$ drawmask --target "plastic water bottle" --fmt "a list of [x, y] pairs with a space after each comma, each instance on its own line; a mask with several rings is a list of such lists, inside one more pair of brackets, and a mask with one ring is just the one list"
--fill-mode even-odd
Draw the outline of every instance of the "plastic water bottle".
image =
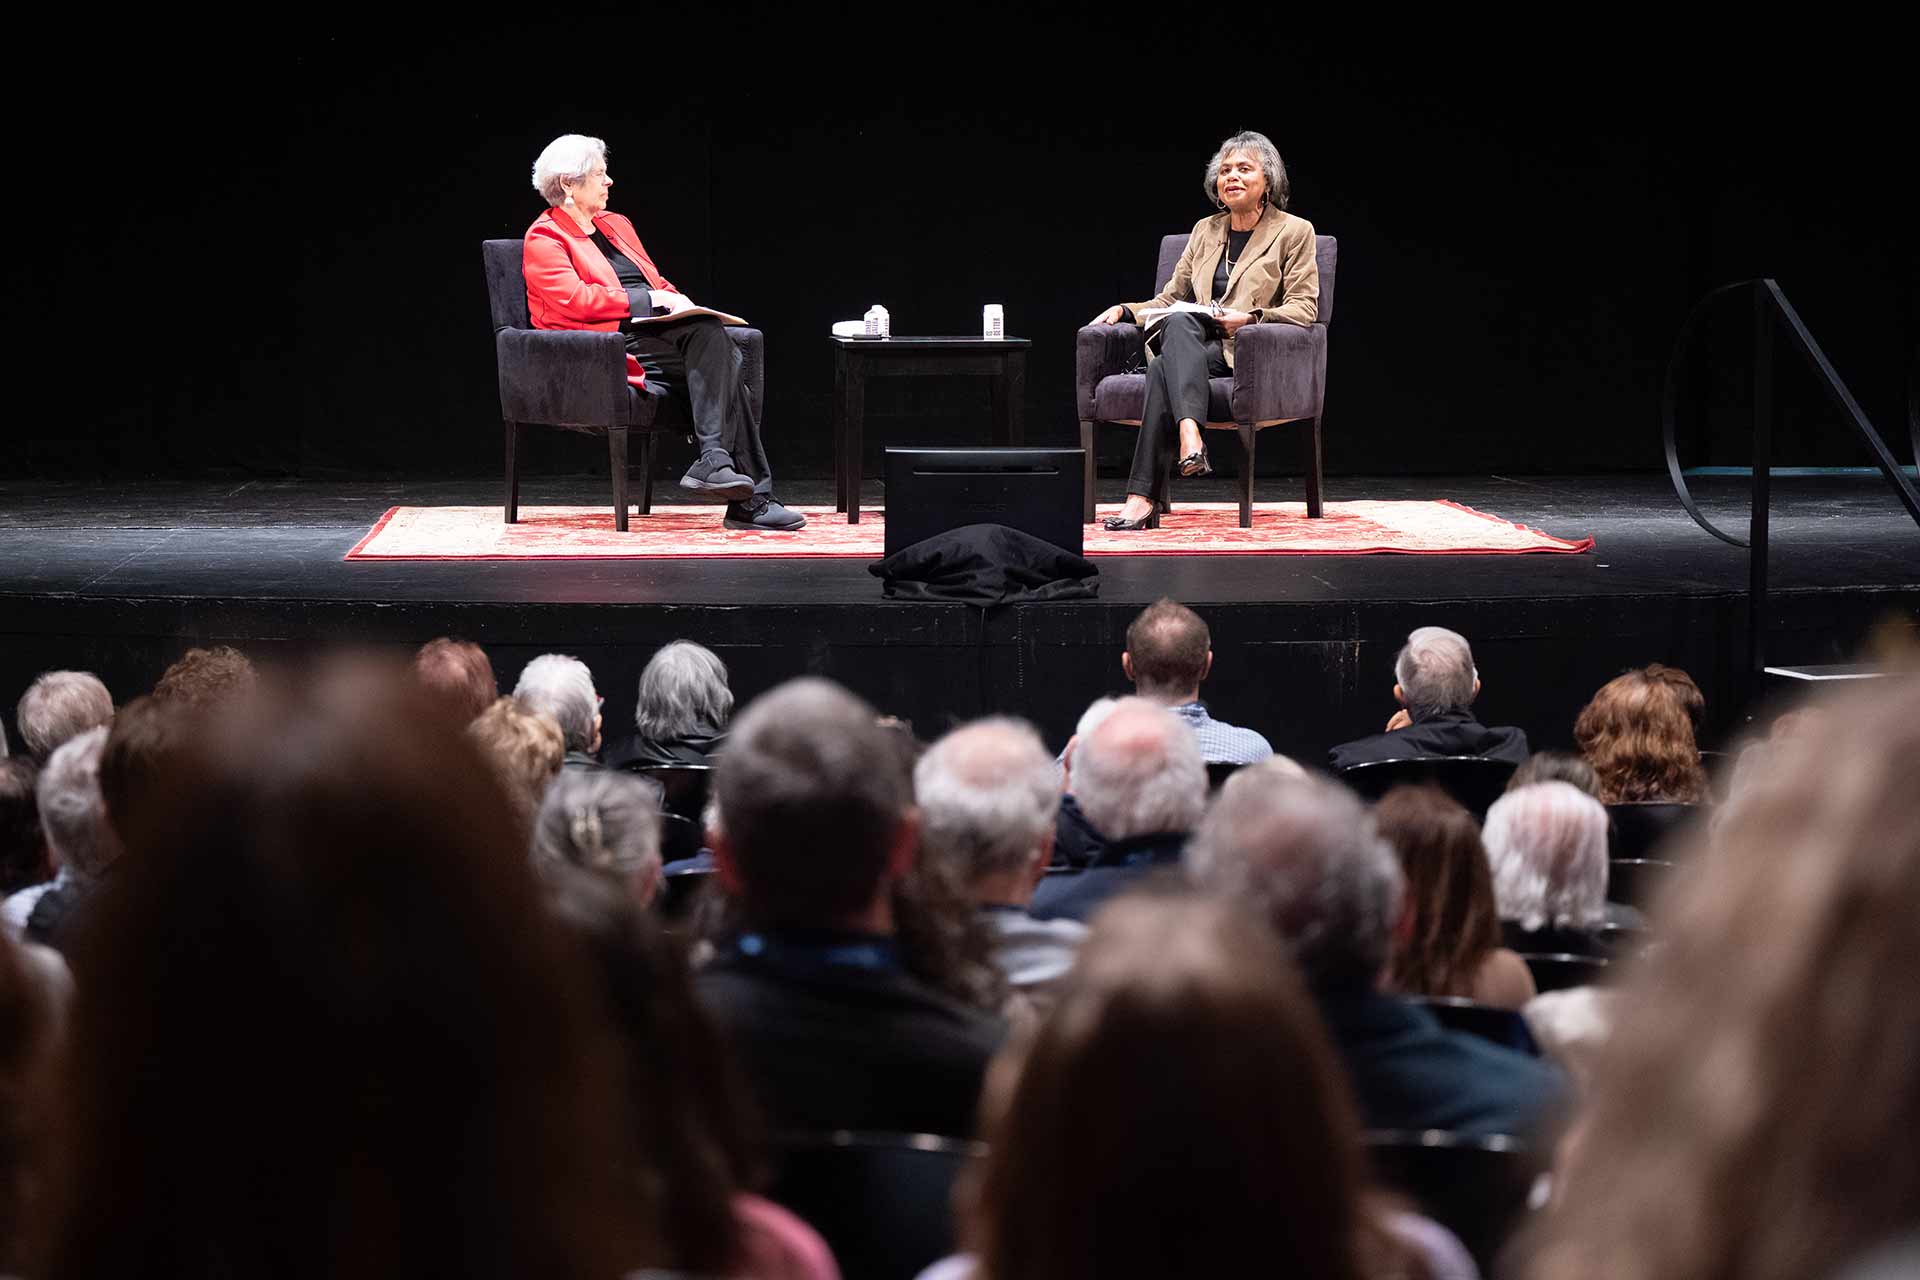
[[996, 341], [1004, 339], [1004, 319], [1002, 304], [987, 304], [983, 310], [983, 339]]
[[883, 337], [882, 328], [884, 310], [876, 303], [864, 314], [864, 332], [867, 337]]
[[879, 335], [884, 338], [891, 338], [890, 315], [886, 308], [876, 303], [874, 309], [878, 313], [879, 329]]

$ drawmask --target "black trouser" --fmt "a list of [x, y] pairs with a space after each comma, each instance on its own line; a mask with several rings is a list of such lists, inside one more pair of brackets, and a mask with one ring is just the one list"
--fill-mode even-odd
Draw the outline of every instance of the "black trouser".
[[758, 407], [753, 403], [742, 374], [743, 354], [716, 318], [698, 317], [666, 324], [652, 324], [626, 331], [626, 347], [645, 369], [649, 393], [673, 395], [689, 407], [699, 457], [722, 453], [735, 469], [753, 481], [756, 494], [772, 491], [771, 471], [761, 442]]
[[1220, 339], [1209, 335], [1213, 327], [1193, 313], [1176, 313], [1168, 316], [1160, 332], [1157, 357], [1149, 363], [1145, 403], [1127, 492], [1152, 497], [1160, 494], [1174, 462], [1180, 421], [1189, 418], [1204, 426], [1208, 416], [1209, 378], [1229, 374]]

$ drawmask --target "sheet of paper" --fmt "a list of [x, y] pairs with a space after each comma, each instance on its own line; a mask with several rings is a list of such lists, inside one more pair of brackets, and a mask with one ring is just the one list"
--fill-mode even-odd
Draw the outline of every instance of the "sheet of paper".
[[659, 324], [676, 321], [692, 317], [709, 316], [717, 318], [725, 325], [745, 326], [749, 323], [743, 318], [718, 310], [702, 306], [694, 306], [668, 315], [630, 318], [629, 323], [635, 325]]

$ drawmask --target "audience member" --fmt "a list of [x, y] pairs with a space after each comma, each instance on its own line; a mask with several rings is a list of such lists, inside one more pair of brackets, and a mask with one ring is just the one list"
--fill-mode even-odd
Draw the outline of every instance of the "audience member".
[[229, 703], [249, 693], [257, 685], [258, 676], [253, 663], [240, 651], [230, 646], [192, 647], [165, 671], [152, 691], [152, 697], [161, 702], [176, 703], [200, 710]]
[[[831, 1253], [815, 1232], [791, 1213], [750, 1192], [759, 1179], [757, 1148], [745, 1087], [714, 1026], [696, 1002], [684, 956], [618, 884], [568, 868], [547, 879], [548, 898], [560, 920], [588, 943], [626, 1061], [625, 1124], [631, 1135], [628, 1182], [637, 1201], [656, 1205], [666, 1264], [686, 1275], [751, 1277], [755, 1280], [839, 1280]], [[550, 794], [612, 782], [638, 784], [615, 773], [563, 775]]]
[[1432, 1223], [1387, 1209], [1367, 1191], [1354, 1106], [1310, 1000], [1272, 935], [1228, 904], [1144, 894], [1116, 903], [1100, 916], [1054, 1012], [1030, 1041], [995, 1064], [983, 1121], [991, 1145], [977, 1183], [961, 1192], [962, 1237], [973, 1252], [928, 1274], [1014, 1280], [1109, 1280], [1242, 1274], [1266, 1258], [1287, 1274], [1318, 1277], [1473, 1276], [1474, 1268], [1457, 1241]]
[[548, 784], [533, 825], [532, 849], [535, 868], [548, 880], [576, 869], [607, 879], [642, 906], [650, 904], [660, 888], [662, 867], [660, 843], [661, 821], [660, 790], [645, 779], [608, 770], [563, 771]]
[[1021, 721], [998, 718], [979, 721], [948, 734], [922, 756], [914, 772], [915, 794], [922, 813], [922, 859], [938, 859], [953, 866], [994, 938], [993, 958], [1015, 992], [1041, 998], [1069, 969], [1086, 929], [1073, 920], [1036, 920], [1028, 909], [1051, 858], [1059, 796], [1053, 763], [1032, 727]]
[[1329, 764], [1336, 770], [1359, 764], [1399, 759], [1453, 756], [1475, 756], [1521, 764], [1529, 756], [1526, 734], [1517, 727], [1491, 727], [1480, 724], [1469, 709], [1482, 688], [1467, 639], [1452, 631], [1432, 626], [1413, 630], [1396, 658], [1394, 696], [1401, 706], [1383, 731], [1330, 749]]
[[78, 734], [110, 722], [115, 712], [111, 695], [99, 678], [90, 672], [58, 670], [41, 673], [28, 688], [17, 704], [16, 718], [23, 744], [35, 763], [43, 765], [55, 749]]
[[720, 877], [739, 903], [746, 928], [696, 980], [700, 998], [735, 1045], [764, 1116], [775, 1131], [877, 1130], [962, 1135], [972, 1132], [981, 1077], [1005, 1030], [1002, 1023], [908, 976], [897, 945], [893, 890], [913, 861], [920, 831], [906, 762], [870, 707], [839, 687], [815, 678], [790, 681], [755, 701], [737, 721], [714, 780], [720, 819], [712, 835]]
[[45, 1232], [53, 1139], [51, 1116], [56, 1081], [61, 1069], [61, 1013], [57, 1001], [20, 947], [0, 935], [0, 1275], [28, 1274], [38, 1259], [38, 1245]]
[[1407, 894], [1406, 919], [1399, 930], [1390, 977], [1392, 988], [1409, 995], [1459, 997], [1517, 1011], [1536, 995], [1535, 985], [1520, 955], [1502, 946], [1499, 919], [1487, 857], [1477, 823], [1466, 809], [1436, 786], [1397, 786], [1376, 804], [1375, 817], [1381, 834], [1398, 854]]
[[1510, 791], [1539, 782], [1554, 781], [1566, 782], [1596, 799], [1601, 798], [1599, 777], [1590, 764], [1578, 754], [1554, 750], [1534, 751], [1511, 777], [1505, 790]]
[[564, 768], [598, 768], [602, 729], [601, 702], [588, 667], [576, 657], [549, 653], [532, 659], [523, 670], [513, 694], [532, 710], [549, 714], [561, 729], [565, 747]]
[[35, 795], [39, 826], [55, 876], [15, 891], [0, 906], [0, 924], [10, 937], [22, 939], [41, 899], [50, 894], [79, 894], [117, 858], [120, 846], [107, 822], [99, 781], [100, 758], [110, 731], [100, 726], [75, 737], [56, 750], [36, 779]]
[[1543, 782], [1505, 793], [1489, 809], [1483, 836], [1492, 874], [1494, 895], [1509, 944], [1529, 953], [1604, 954], [1599, 932], [1610, 922], [1633, 927], [1643, 923], [1637, 911], [1607, 903], [1608, 858], [1606, 809], [1597, 801], [1565, 782]]
[[1381, 989], [1391, 956], [1393, 932], [1402, 915], [1403, 880], [1392, 849], [1377, 834], [1373, 818], [1350, 791], [1328, 778], [1285, 779], [1256, 764], [1228, 779], [1187, 854], [1193, 874], [1202, 887], [1260, 910], [1290, 948], [1311, 988], [1349, 1071], [1367, 1128], [1398, 1130], [1442, 1129], [1472, 1134], [1535, 1135], [1564, 1093], [1560, 1072], [1535, 1058], [1497, 1046], [1473, 1034], [1447, 1031], [1427, 1010]]
[[46, 843], [39, 817], [36, 786], [39, 770], [31, 757], [0, 757], [0, 895], [10, 895], [28, 887], [46, 882], [52, 875]]
[[1920, 684], [1887, 680], [1836, 703], [1837, 714], [1805, 736], [1782, 740], [1764, 763], [1766, 777], [1711, 831], [1698, 828], [1655, 920], [1663, 942], [1629, 978], [1618, 1024], [1599, 1063], [1579, 1142], [1556, 1181], [1556, 1206], [1527, 1274], [1533, 1280], [1642, 1280], [1718, 1276], [1765, 1280], [1837, 1275], [1891, 1241], [1912, 1241], [1920, 1192], [1920, 1008], [1911, 993], [1920, 977], [1913, 922], [1920, 917], [1920, 789], [1914, 786], [1914, 761], [1920, 758]]
[[1113, 697], [1101, 697], [1093, 701], [1082, 714], [1072, 735], [1058, 758], [1060, 786], [1063, 793], [1057, 818], [1053, 866], [1084, 868], [1096, 860], [1104, 841], [1086, 818], [1072, 792], [1072, 761], [1080, 742], [1091, 734], [1121, 700]]
[[669, 643], [656, 652], [644, 668], [639, 682], [635, 715], [636, 734], [608, 751], [607, 762], [611, 767], [709, 765], [723, 747], [734, 704], [726, 666], [714, 653], [697, 643], [682, 640]]
[[1698, 688], [1685, 672], [1655, 664], [1617, 677], [1601, 687], [1577, 718], [1573, 732], [1577, 745], [1600, 779], [1600, 799], [1607, 804], [1648, 802], [1699, 803], [1707, 797], [1707, 783], [1696, 743], [1694, 721], [1702, 702]]
[[77, 999], [61, 1126], [64, 1178], [45, 1277], [412, 1275], [605, 1277], [658, 1264], [651, 1222], [617, 1174], [626, 1164], [617, 1055], [586, 958], [536, 904], [539, 891], [505, 801], [479, 756], [402, 670], [324, 668], [298, 688], [264, 689], [209, 725], [155, 777], [148, 804], [125, 821], [129, 853], [76, 938]]
[[1587, 984], [1538, 994], [1524, 1006], [1523, 1015], [1532, 1036], [1544, 1053], [1565, 1068], [1582, 1096], [1590, 1091], [1596, 1064], [1617, 1019], [1619, 995], [1614, 991]]
[[551, 715], [534, 710], [515, 696], [501, 696], [467, 728], [468, 735], [479, 747], [506, 791], [520, 831], [529, 833], [548, 786], [561, 771], [565, 753], [563, 734]]
[[1106, 899], [1158, 873], [1177, 872], [1186, 840], [1205, 810], [1209, 794], [1205, 767], [1194, 735], [1167, 710], [1141, 698], [1123, 699], [1075, 750], [1071, 778], [1080, 809], [1103, 840], [1095, 861], [1079, 874], [1046, 878], [1034, 896], [1032, 913], [1041, 919], [1064, 918], [1086, 922]]
[[1213, 657], [1209, 627], [1192, 609], [1164, 597], [1137, 615], [1128, 628], [1121, 666], [1139, 697], [1167, 708], [1192, 730], [1205, 763], [1246, 764], [1273, 754], [1269, 743], [1260, 733], [1213, 719], [1198, 693], [1211, 669]]
[[417, 680], [460, 726], [470, 724], [499, 698], [497, 681], [490, 659], [478, 644], [449, 637], [439, 637], [428, 642], [419, 649], [413, 660], [413, 671]]

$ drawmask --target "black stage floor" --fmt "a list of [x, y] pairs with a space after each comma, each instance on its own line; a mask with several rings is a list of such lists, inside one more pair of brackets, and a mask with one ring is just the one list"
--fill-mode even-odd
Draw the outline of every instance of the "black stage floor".
[[[9, 704], [36, 670], [77, 665], [100, 671], [120, 698], [138, 693], [187, 645], [223, 641], [270, 659], [341, 641], [399, 649], [448, 632], [485, 643], [506, 686], [527, 657], [551, 649], [578, 653], [595, 668], [612, 724], [628, 716], [637, 672], [656, 645], [682, 635], [720, 651], [743, 697], [803, 671], [833, 676], [931, 734], [954, 718], [998, 710], [1029, 714], [1057, 744], [1088, 700], [1121, 687], [1118, 656], [1127, 622], [1142, 604], [1167, 594], [1200, 608], [1215, 631], [1216, 670], [1205, 691], [1219, 715], [1261, 729], [1281, 748], [1314, 759], [1323, 745], [1370, 729], [1389, 715], [1392, 654], [1412, 626], [1450, 625], [1473, 640], [1484, 683], [1482, 719], [1525, 725], [1543, 745], [1567, 742], [1572, 717], [1593, 689], [1625, 667], [1661, 659], [1688, 668], [1707, 691], [1715, 730], [1731, 726], [1745, 631], [1746, 554], [1701, 532], [1681, 511], [1664, 476], [1331, 478], [1330, 498], [1447, 498], [1566, 537], [1594, 536], [1595, 551], [1581, 556], [1103, 557], [1099, 600], [1001, 609], [887, 602], [860, 560], [345, 563], [341, 558], [388, 506], [495, 503], [498, 482], [0, 483], [0, 609], [0, 701]], [[1878, 620], [1920, 613], [1920, 534], [1877, 475], [1775, 480], [1770, 661], [1837, 661], [1852, 657]], [[533, 503], [605, 504], [605, 478], [529, 479], [522, 498]], [[1745, 481], [1718, 479], [1695, 484], [1711, 517], [1744, 532]], [[1175, 500], [1229, 500], [1231, 480], [1180, 484]], [[825, 484], [782, 486], [788, 502], [829, 501]], [[1295, 482], [1263, 482], [1262, 499], [1297, 499]]]

